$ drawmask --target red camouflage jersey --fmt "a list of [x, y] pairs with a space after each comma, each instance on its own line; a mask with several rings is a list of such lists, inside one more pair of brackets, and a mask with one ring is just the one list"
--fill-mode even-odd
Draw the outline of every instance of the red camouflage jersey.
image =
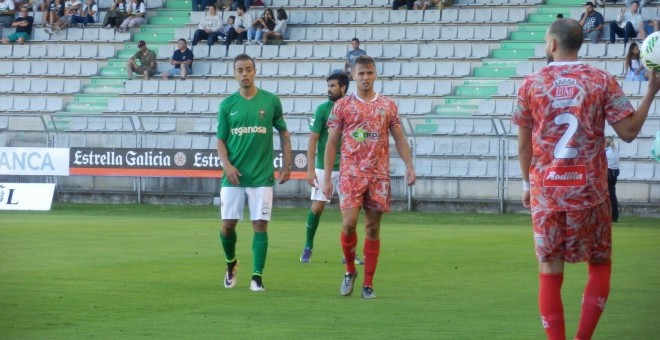
[[532, 128], [532, 160], [530, 168], [531, 196], [532, 210], [544, 210], [567, 211], [580, 210], [597, 205], [608, 198], [604, 133], [606, 120], [611, 124], [633, 114], [634, 109], [614, 77], [605, 71], [577, 62], [554, 62], [533, 74], [526, 76], [518, 94], [517, 106], [514, 111], [512, 122], [517, 125]]
[[390, 175], [389, 166], [389, 130], [401, 125], [396, 104], [392, 99], [377, 94], [371, 102], [365, 102], [354, 93], [337, 101], [334, 106], [330, 117], [326, 125], [332, 129], [338, 129], [341, 133], [341, 150], [340, 175], [346, 175], [370, 178], [389, 179]]

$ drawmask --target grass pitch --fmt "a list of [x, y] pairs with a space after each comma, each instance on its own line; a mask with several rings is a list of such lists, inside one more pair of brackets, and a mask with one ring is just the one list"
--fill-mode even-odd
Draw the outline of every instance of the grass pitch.
[[[229, 339], [252, 338], [292, 339], [331, 339], [343, 337], [366, 339], [536, 339], [544, 338], [537, 310], [537, 266], [534, 256], [529, 215], [440, 214], [394, 212], [383, 217], [381, 254], [374, 284], [378, 299], [362, 300], [357, 289], [352, 297], [340, 297], [338, 290], [343, 273], [339, 243], [340, 216], [331, 206], [321, 220], [311, 264], [300, 264], [299, 258], [304, 242], [306, 209], [276, 209], [269, 230], [269, 253], [264, 275], [265, 293], [253, 293], [248, 290], [252, 264], [251, 251], [252, 232], [248, 222], [239, 222], [237, 252], [241, 262], [236, 289], [223, 289], [224, 258], [218, 238], [219, 215], [216, 207], [177, 206], [93, 205], [65, 204], [49, 212], [0, 212], [0, 337], [7, 339], [74, 339], [78, 338], [123, 339], [147, 338], [166, 339]], [[660, 323], [656, 322], [660, 295], [660, 220], [624, 216], [614, 229], [614, 261], [611, 296], [594, 338], [598, 339], [655, 339], [660, 333]], [[567, 266], [563, 292], [569, 338], [576, 332], [582, 290], [586, 279], [585, 264]], [[365, 236], [359, 233], [359, 253]], [[356, 287], [363, 281], [361, 271]]]

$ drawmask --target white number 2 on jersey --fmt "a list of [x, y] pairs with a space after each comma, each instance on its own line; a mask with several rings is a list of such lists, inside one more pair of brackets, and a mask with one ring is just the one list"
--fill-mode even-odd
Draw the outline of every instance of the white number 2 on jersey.
[[577, 130], [579, 124], [577, 118], [573, 114], [567, 113], [563, 113], [555, 117], [554, 122], [555, 124], [560, 125], [569, 124], [566, 130], [555, 146], [553, 153], [554, 159], [569, 159], [577, 157], [578, 153], [577, 148], [573, 147], [567, 147], [568, 143], [571, 139]]

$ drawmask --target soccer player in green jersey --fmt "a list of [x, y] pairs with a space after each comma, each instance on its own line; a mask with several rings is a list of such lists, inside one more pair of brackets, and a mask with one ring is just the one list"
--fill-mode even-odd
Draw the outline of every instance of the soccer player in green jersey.
[[[344, 72], [337, 72], [330, 75], [327, 79], [328, 101], [318, 106], [310, 123], [310, 134], [307, 152], [308, 162], [307, 182], [312, 188], [311, 196], [312, 204], [307, 216], [306, 227], [306, 242], [299, 261], [303, 263], [311, 262], [314, 240], [321, 216], [324, 210], [326, 203], [331, 201], [324, 196], [322, 191], [323, 185], [324, 158], [326, 142], [328, 137], [328, 130], [326, 123], [333, 107], [335, 102], [346, 95], [349, 85], [349, 78]], [[339, 175], [339, 171], [340, 153], [338, 152], [335, 159], [332, 175], [333, 188], [335, 189]]]
[[279, 173], [279, 184], [285, 183], [290, 177], [292, 161], [290, 136], [283, 115], [281, 102], [276, 95], [258, 88], [255, 84], [256, 66], [254, 60], [246, 54], [239, 54], [234, 60], [235, 77], [239, 83], [239, 91], [224, 99], [220, 105], [218, 117], [217, 140], [217, 151], [224, 170], [221, 187], [221, 214], [222, 222], [220, 237], [226, 259], [227, 267], [224, 280], [225, 288], [233, 288], [236, 284], [236, 271], [238, 267], [238, 261], [235, 254], [237, 235], [235, 230], [238, 220], [242, 218], [246, 195], [254, 233], [252, 246], [253, 254], [253, 270], [250, 290], [256, 292], [265, 291], [262, 279], [268, 245], [267, 226], [271, 216], [274, 180], [273, 149], [273, 127], [279, 131], [284, 161]]

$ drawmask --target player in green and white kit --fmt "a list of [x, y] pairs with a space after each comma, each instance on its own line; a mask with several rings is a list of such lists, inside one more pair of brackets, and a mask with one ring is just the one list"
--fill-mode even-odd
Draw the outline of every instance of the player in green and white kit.
[[290, 136], [283, 115], [281, 103], [277, 96], [256, 87], [254, 80], [256, 73], [256, 66], [254, 60], [246, 54], [235, 56], [234, 63], [235, 78], [239, 81], [240, 90], [222, 101], [218, 114], [217, 143], [217, 151], [224, 170], [221, 192], [221, 213], [222, 223], [220, 238], [226, 258], [227, 266], [224, 282], [225, 288], [233, 288], [236, 284], [236, 271], [238, 264], [235, 253], [237, 236], [235, 230], [238, 220], [242, 218], [246, 194], [254, 233], [253, 244], [253, 270], [250, 291], [265, 291], [262, 279], [268, 245], [267, 226], [271, 216], [274, 179], [273, 152], [273, 128], [278, 129], [284, 156], [284, 165], [280, 170], [279, 183], [284, 183], [290, 178], [291, 164], [291, 147]]
[[[326, 203], [331, 201], [324, 196], [322, 191], [323, 185], [324, 157], [326, 144], [328, 136], [328, 130], [326, 123], [334, 105], [335, 101], [345, 96], [349, 86], [349, 78], [344, 72], [332, 73], [327, 79], [328, 97], [329, 100], [318, 106], [310, 123], [310, 134], [307, 152], [308, 164], [314, 164], [314, 167], [308, 166], [307, 181], [312, 188], [311, 196], [312, 204], [307, 216], [306, 231], [306, 242], [300, 258], [301, 262], [306, 263], [311, 262], [314, 238], [319, 224], [320, 219], [325, 207]], [[334, 166], [332, 176], [333, 187], [336, 187], [339, 175], [340, 152], [337, 152]], [[360, 263], [358, 259], [356, 263]]]

